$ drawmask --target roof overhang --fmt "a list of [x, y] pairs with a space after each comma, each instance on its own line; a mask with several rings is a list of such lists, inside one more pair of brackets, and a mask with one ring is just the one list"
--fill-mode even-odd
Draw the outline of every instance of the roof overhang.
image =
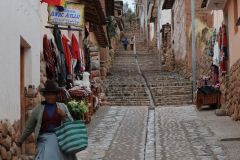
[[226, 4], [227, 0], [202, 0], [201, 8], [202, 6], [202, 8], [206, 8], [208, 10], [223, 10]]
[[175, 1], [176, 0], [164, 0], [162, 8], [163, 10], [166, 9], [172, 9], [173, 5]]

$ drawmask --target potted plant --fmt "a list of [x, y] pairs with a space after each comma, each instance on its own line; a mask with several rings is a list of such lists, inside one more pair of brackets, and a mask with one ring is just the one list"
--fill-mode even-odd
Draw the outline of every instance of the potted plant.
[[67, 106], [74, 120], [84, 120], [84, 113], [85, 115], [88, 111], [88, 107], [85, 101], [80, 101], [72, 100], [68, 102], [67, 101]]

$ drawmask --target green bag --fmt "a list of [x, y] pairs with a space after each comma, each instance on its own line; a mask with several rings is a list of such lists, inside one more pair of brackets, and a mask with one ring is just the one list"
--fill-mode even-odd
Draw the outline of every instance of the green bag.
[[88, 144], [88, 140], [87, 131], [85, 124], [83, 121], [78, 120], [76, 121], [68, 121], [64, 123], [59, 127], [56, 128], [55, 131], [59, 146], [61, 150], [65, 153], [74, 154], [79, 152], [87, 148]]

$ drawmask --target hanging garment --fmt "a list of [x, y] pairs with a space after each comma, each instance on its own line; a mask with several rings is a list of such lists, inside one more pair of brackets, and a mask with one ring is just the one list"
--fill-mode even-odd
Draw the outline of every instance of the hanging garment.
[[213, 60], [213, 64], [218, 66], [219, 64], [220, 50], [218, 44], [219, 43], [215, 43], [214, 48], [214, 53]]
[[223, 54], [225, 53], [221, 52], [221, 56], [220, 65], [221, 73], [224, 74], [227, 72], [227, 61]]
[[56, 69], [57, 63], [56, 54], [53, 47], [55, 47], [50, 43], [52, 42], [48, 39], [47, 35], [44, 35], [43, 42], [43, 52], [44, 58], [46, 62], [47, 65], [46, 70], [47, 74], [47, 78], [51, 80], [56, 80]]
[[57, 61], [58, 67], [57, 65], [58, 71], [58, 75], [57, 79], [60, 87], [61, 87], [65, 86], [67, 74], [65, 59], [64, 52], [61, 35], [61, 32], [57, 26], [55, 26], [53, 30], [54, 40], [56, 45], [59, 52], [59, 54], [57, 56]]
[[224, 53], [225, 60], [226, 59], [228, 58], [227, 45], [227, 36], [226, 31], [226, 27], [223, 23], [222, 28], [222, 44], [221, 48]]
[[213, 57], [214, 53], [213, 49], [212, 36], [211, 36], [209, 41], [209, 45], [208, 54], [209, 56]]
[[62, 39], [63, 45], [65, 58], [66, 62], [67, 74], [71, 75], [73, 73], [72, 70], [72, 58], [70, 49], [68, 43], [69, 42], [68, 38], [64, 35], [63, 34]]
[[85, 55], [85, 71], [90, 72], [91, 70], [91, 61], [90, 50], [85, 44], [84, 49], [85, 47], [85, 53], [84, 51]]
[[73, 33], [72, 35], [72, 54], [73, 58], [77, 60], [78, 61], [80, 61], [80, 57], [79, 46], [77, 39]]
[[221, 28], [222, 32], [222, 47], [227, 47], [227, 40], [226, 27], [224, 23], [222, 26], [222, 30]]
[[[86, 63], [84, 50], [80, 49], [80, 71], [81, 73], [85, 71], [86, 69]], [[86, 53], [86, 50], [85, 51]]]
[[219, 49], [221, 49], [222, 43], [222, 30], [220, 26], [218, 36], [218, 43]]
[[212, 33], [211, 42], [213, 47], [215, 45], [216, 39], [216, 28]]
[[215, 84], [219, 83], [219, 70], [218, 66], [214, 65], [211, 66], [211, 71], [212, 85], [217, 85]]

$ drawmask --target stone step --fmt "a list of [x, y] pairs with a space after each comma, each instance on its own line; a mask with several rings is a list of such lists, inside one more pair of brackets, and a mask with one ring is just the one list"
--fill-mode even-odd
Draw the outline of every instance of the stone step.
[[190, 99], [186, 100], [169, 100], [155, 101], [156, 105], [163, 104], [192, 104], [192, 100]]
[[144, 94], [146, 92], [144, 88], [142, 89], [133, 90], [129, 89], [128, 90], [126, 89], [117, 89], [119, 90], [115, 89], [105, 89], [104, 91], [109, 94], [110, 93], [124, 94], [133, 93], [139, 93]]
[[192, 93], [192, 91], [184, 91], [186, 92], [178, 91], [172, 91], [170, 92], [153, 92], [153, 94], [155, 97], [167, 95], [175, 96], [182, 95], [191, 95]]
[[184, 89], [188, 90], [192, 90], [192, 87], [191, 86], [181, 85], [183, 86], [179, 85], [173, 85], [163, 84], [160, 86], [161, 85], [154, 87], [150, 87], [151, 89], [155, 91], [156, 90], [165, 90], [163, 91], [170, 90], [174, 90], [172, 89], [176, 90], [174, 89], [179, 90], [184, 90]]
[[138, 94], [139, 93], [135, 94], [131, 93], [132, 92], [126, 93], [118, 93], [112, 92], [114, 93], [106, 93], [104, 94], [108, 97], [128, 97], [132, 98], [133, 96], [133, 98], [138, 97], [139, 98], [144, 97], [144, 98], [148, 96], [146, 93]]
[[159, 84], [158, 86], [152, 87], [150, 88], [153, 90], [167, 90], [178, 89], [176, 90], [181, 89], [185, 89], [192, 90], [192, 86], [188, 85], [189, 86], [185, 85], [179, 85], [165, 84]]
[[165, 102], [158, 102], [157, 101], [156, 106], [160, 106], [171, 105], [186, 105], [193, 104], [192, 101], [179, 101], [171, 102], [167, 101]]
[[[106, 87], [111, 88], [115, 88], [120, 89], [118, 88], [129, 89], [127, 88], [132, 89], [137, 89], [144, 88], [144, 86], [142, 86], [141, 82], [137, 81], [136, 81], [132, 82], [129, 82], [129, 84], [122, 84], [122, 85], [118, 83], [118, 84], [115, 85], [113, 82], [110, 82], [109, 85], [105, 85]], [[135, 83], [133, 82], [137, 82]]]
[[147, 92], [146, 94], [145, 90], [133, 91], [124, 91], [120, 90], [118, 91], [105, 91], [106, 95], [123, 95], [128, 96], [133, 95], [137, 95], [141, 96], [142, 95], [147, 96]]
[[135, 96], [129, 97], [131, 96], [108, 96], [107, 95], [106, 100], [111, 101], [118, 101], [119, 99], [119, 101], [123, 100], [134, 101], [149, 101], [149, 98], [145, 96], [144, 98], [144, 96], [140, 97], [139, 95], [139, 97], [137, 96], [133, 97]]
[[104, 106], [148, 106], [151, 104], [149, 103], [109, 103]]
[[146, 102], [147, 103], [151, 101], [148, 99], [130, 99], [118, 98], [116, 99], [106, 99], [107, 102], [119, 102], [124, 103], [129, 102], [133, 103], [134, 102]]
[[185, 95], [187, 96], [182, 95], [180, 96], [158, 96], [154, 97], [155, 101], [155, 102], [168, 101], [180, 101], [191, 100], [192, 98], [192, 96], [190, 95]]

